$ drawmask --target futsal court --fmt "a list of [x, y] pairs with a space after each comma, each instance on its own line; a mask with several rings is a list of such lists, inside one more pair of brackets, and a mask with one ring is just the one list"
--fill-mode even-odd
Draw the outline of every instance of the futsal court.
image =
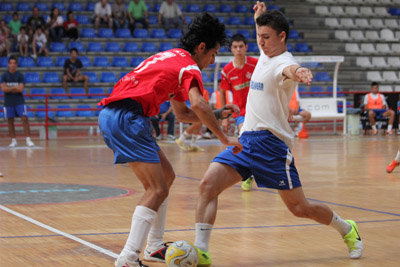
[[[400, 169], [388, 175], [384, 168], [394, 157], [400, 144], [398, 136], [312, 136], [308, 139], [297, 139], [293, 151], [305, 192], [309, 200], [327, 204], [344, 218], [356, 220], [365, 247], [364, 256], [358, 260], [349, 260], [346, 246], [335, 229], [318, 224], [313, 221], [294, 217], [285, 207], [275, 190], [253, 187], [252, 192], [243, 192], [239, 183], [221, 194], [219, 201], [219, 209], [210, 244], [211, 255], [214, 267], [310, 266], [400, 266]], [[111, 266], [124, 245], [130, 229], [132, 211], [144, 191], [128, 165], [112, 165], [113, 156], [100, 137], [43, 141], [35, 140], [36, 148], [19, 147], [13, 150], [8, 148], [8, 139], [0, 139], [0, 170], [4, 175], [0, 180], [0, 266]], [[198, 184], [213, 157], [224, 148], [217, 140], [203, 141], [198, 142], [205, 152], [183, 152], [171, 141], [158, 142], [175, 169], [176, 179], [170, 193], [165, 237], [165, 241], [187, 240], [194, 242], [194, 219]], [[164, 264], [149, 263], [150, 266], [164, 266]]]

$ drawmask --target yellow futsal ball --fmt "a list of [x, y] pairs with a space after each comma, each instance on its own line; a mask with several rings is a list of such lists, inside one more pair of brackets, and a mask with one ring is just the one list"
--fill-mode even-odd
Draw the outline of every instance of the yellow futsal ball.
[[166, 251], [165, 260], [168, 267], [196, 267], [198, 262], [198, 255], [197, 250], [194, 245], [187, 241], [181, 240], [182, 241], [177, 241], [171, 244]]

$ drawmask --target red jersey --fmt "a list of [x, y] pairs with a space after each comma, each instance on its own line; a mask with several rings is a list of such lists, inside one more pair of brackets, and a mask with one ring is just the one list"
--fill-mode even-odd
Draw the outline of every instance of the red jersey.
[[109, 97], [103, 99], [98, 105], [106, 105], [112, 102], [118, 101], [123, 99], [130, 98], [138, 102], [142, 105], [143, 111], [145, 116], [150, 117], [159, 114], [159, 105], [173, 97], [174, 100], [185, 102], [188, 98], [189, 89], [194, 85], [198, 86], [202, 94], [204, 94], [201, 72], [194, 60], [191, 57], [190, 53], [182, 49], [172, 49], [167, 51], [155, 54], [144, 61], [132, 71], [118, 81]]
[[220, 87], [224, 90], [231, 90], [233, 97], [233, 104], [237, 105], [240, 109], [240, 115], [233, 114], [233, 117], [243, 116], [245, 115], [247, 98], [251, 77], [254, 70], [256, 66], [258, 59], [251, 57], [247, 56], [246, 61], [242, 69], [239, 69], [234, 66], [233, 61], [226, 65], [223, 69], [221, 73], [221, 83]]

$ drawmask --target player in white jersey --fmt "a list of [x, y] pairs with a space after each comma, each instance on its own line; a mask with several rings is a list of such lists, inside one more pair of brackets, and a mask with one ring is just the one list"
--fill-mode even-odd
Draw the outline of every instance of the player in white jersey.
[[350, 258], [360, 258], [363, 251], [363, 244], [359, 235], [355, 221], [342, 219], [326, 205], [319, 203], [309, 203], [304, 194], [301, 185], [290, 149], [293, 145], [294, 135], [288, 123], [289, 109], [289, 101], [298, 82], [303, 82], [309, 85], [312, 79], [312, 74], [310, 70], [299, 66], [295, 59], [286, 49], [286, 41], [289, 30], [289, 26], [284, 16], [278, 11], [267, 11], [264, 3], [257, 2], [254, 7], [257, 33], [257, 41], [260, 52], [260, 57], [252, 77], [248, 97], [244, 124], [241, 130], [240, 141], [243, 146], [243, 151], [235, 155], [231, 147], [223, 151], [213, 160], [200, 184], [196, 216], [196, 234], [195, 243], [199, 253], [199, 266], [208, 266], [212, 264], [208, 248], [212, 227], [216, 219], [218, 196], [221, 192], [245, 178], [253, 174], [258, 186], [277, 189], [286, 206], [295, 216], [312, 219], [322, 224], [329, 225], [336, 229], [342, 236], [349, 249]]

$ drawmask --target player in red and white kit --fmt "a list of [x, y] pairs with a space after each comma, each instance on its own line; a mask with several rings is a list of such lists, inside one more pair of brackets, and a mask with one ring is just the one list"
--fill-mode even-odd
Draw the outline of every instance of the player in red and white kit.
[[[220, 140], [223, 144], [236, 146], [236, 152], [241, 152], [241, 146], [237, 138], [227, 136], [221, 131], [217, 119], [239, 111], [234, 105], [227, 106], [228, 109], [213, 112], [203, 97], [204, 90], [200, 71], [214, 62], [220, 46], [226, 44], [225, 27], [219, 21], [208, 14], [203, 14], [194, 20], [181, 40], [181, 49], [174, 49], [159, 53], [147, 59], [136, 68], [125, 76], [114, 86], [112, 94], [107, 98], [103, 99], [99, 104], [104, 106], [99, 116], [99, 124], [101, 132], [106, 143], [114, 152], [114, 163], [127, 163], [143, 185], [145, 192], [133, 213], [130, 233], [127, 241], [115, 264], [116, 267], [129, 266], [146, 266], [139, 259], [139, 255], [147, 238], [147, 244], [144, 254], [145, 260], [154, 261], [164, 261], [166, 246], [163, 242], [163, 238], [169, 189], [175, 177], [174, 170], [165, 155], [160, 149], [152, 135], [152, 126], [149, 118], [159, 113], [159, 105], [169, 99], [178, 120], [186, 122], [203, 122]], [[185, 103], [186, 99], [190, 99], [191, 109], [187, 107]]]
[[[233, 104], [238, 106], [240, 110], [240, 114], [233, 114], [233, 118], [235, 118], [236, 124], [238, 127], [239, 133], [244, 121], [244, 115], [245, 117], [247, 98], [251, 77], [257, 63], [257, 59], [246, 55], [248, 47], [245, 37], [241, 34], [236, 34], [232, 36], [231, 43], [231, 51], [234, 56], [234, 60], [225, 66], [222, 71], [220, 87], [222, 91], [220, 99], [223, 107], [226, 103], [226, 95], [225, 91], [230, 90], [233, 96]], [[245, 191], [251, 191], [254, 177], [251, 176], [242, 183], [242, 189]]]

